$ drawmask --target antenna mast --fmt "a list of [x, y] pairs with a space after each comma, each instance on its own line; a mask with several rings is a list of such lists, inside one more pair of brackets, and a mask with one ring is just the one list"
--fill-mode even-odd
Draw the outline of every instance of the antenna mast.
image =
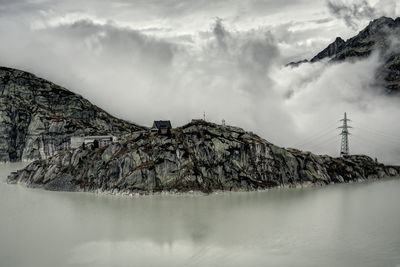
[[349, 154], [349, 144], [348, 135], [350, 135], [349, 128], [353, 128], [350, 126], [348, 126], [347, 122], [352, 120], [347, 119], [347, 115], [345, 111], [344, 115], [344, 119], [343, 119], [339, 121], [343, 121], [343, 125], [337, 128], [341, 128], [342, 130], [343, 131], [339, 134], [342, 136], [341, 143], [340, 157], [341, 156], [348, 156]]

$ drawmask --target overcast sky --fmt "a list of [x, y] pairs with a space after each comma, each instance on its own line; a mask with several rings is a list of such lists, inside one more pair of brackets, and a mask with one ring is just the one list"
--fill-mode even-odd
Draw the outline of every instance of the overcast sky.
[[[63, 86], [83, 96], [114, 115], [149, 127], [154, 119], [171, 119], [174, 126], [180, 126], [194, 118], [201, 118], [204, 111], [208, 120], [219, 123], [224, 119], [230, 124], [253, 131], [269, 141], [285, 147], [293, 146], [335, 156], [339, 153], [338, 121], [347, 110], [355, 127], [350, 147], [354, 153], [366, 153], [388, 162], [400, 163], [399, 120], [400, 116], [398, 100], [376, 95], [376, 88], [372, 88], [374, 73], [381, 63], [377, 55], [358, 62], [330, 65], [325, 62], [303, 65], [298, 68], [283, 67], [288, 62], [312, 57], [339, 36], [346, 39], [355, 35], [373, 19], [382, 16], [397, 17], [400, 13], [400, 4], [393, 0], [359, 1], [337, 0], [322, 1], [308, 0], [130, 0], [88, 0], [84, 1], [38, 0], [0, 0], [0, 65], [26, 70]], [[378, 133], [387, 137], [383, 141], [378, 138]]]

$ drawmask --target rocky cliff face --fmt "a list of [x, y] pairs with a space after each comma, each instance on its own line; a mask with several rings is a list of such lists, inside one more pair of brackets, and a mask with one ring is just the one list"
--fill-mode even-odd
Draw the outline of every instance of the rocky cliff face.
[[328, 47], [323, 50], [310, 60], [311, 62], [315, 62], [325, 58], [327, 57], [331, 58], [330, 57], [336, 56], [339, 53], [346, 47], [346, 43], [342, 38], [338, 37], [337, 37], [335, 41], [329, 45], [328, 46]]
[[280, 148], [253, 134], [236, 127], [222, 126], [198, 120], [179, 128], [173, 129], [170, 135], [162, 135], [148, 131], [135, 132], [124, 140], [104, 148], [89, 147], [60, 153], [46, 160], [38, 160], [8, 177], [8, 183], [24, 183], [31, 187], [39, 187], [50, 190], [81, 191], [107, 191], [117, 193], [145, 193], [163, 191], [184, 192], [192, 190], [206, 192], [217, 190], [248, 190], [263, 189], [282, 185], [291, 186], [311, 184], [319, 184], [340, 183], [364, 179], [381, 178], [385, 176], [399, 176], [400, 168], [387, 166], [378, 163], [366, 156], [353, 156], [345, 158], [334, 158], [327, 156], [320, 156], [296, 150]]
[[[309, 61], [312, 62], [316, 62], [328, 58], [333, 62], [363, 58], [368, 56], [375, 51], [379, 52], [382, 58], [383, 64], [376, 75], [377, 82], [382, 84], [386, 88], [388, 93], [400, 93], [400, 17], [394, 20], [386, 17], [381, 17], [381, 18], [371, 21], [368, 26], [357, 35], [345, 41], [339, 37], [326, 48]], [[296, 66], [305, 62], [309, 62], [308, 60], [290, 63], [287, 65]]]
[[45, 158], [55, 154], [58, 150], [64, 150], [68, 143], [71, 136], [82, 134], [88, 134], [92, 135], [103, 134], [123, 135], [142, 128], [111, 116], [103, 110], [93, 105], [86, 99], [50, 82], [23, 71], [8, 68], [0, 67], [0, 161], [13, 161]]

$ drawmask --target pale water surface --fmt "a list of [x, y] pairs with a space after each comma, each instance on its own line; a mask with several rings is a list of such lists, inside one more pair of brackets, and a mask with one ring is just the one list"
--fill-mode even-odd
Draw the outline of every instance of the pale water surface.
[[1, 164], [0, 176], [0, 267], [91, 266], [383, 266], [400, 267], [400, 179], [343, 185], [335, 185], [319, 188], [280, 190], [276, 189], [263, 192], [213, 194], [209, 196], [202, 195], [126, 197], [80, 193], [51, 192], [38, 189], [29, 189], [19, 185], [9, 185], [4, 182], [9, 172], [22, 166], [21, 164]]

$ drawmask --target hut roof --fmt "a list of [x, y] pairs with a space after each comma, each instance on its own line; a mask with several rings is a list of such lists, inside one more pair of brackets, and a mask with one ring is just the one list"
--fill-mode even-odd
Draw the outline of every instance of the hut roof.
[[169, 120], [161, 121], [161, 120], [159, 121], [154, 121], [153, 126], [154, 127], [158, 128], [156, 129], [164, 128], [168, 128], [168, 129], [172, 128], [171, 123]]

